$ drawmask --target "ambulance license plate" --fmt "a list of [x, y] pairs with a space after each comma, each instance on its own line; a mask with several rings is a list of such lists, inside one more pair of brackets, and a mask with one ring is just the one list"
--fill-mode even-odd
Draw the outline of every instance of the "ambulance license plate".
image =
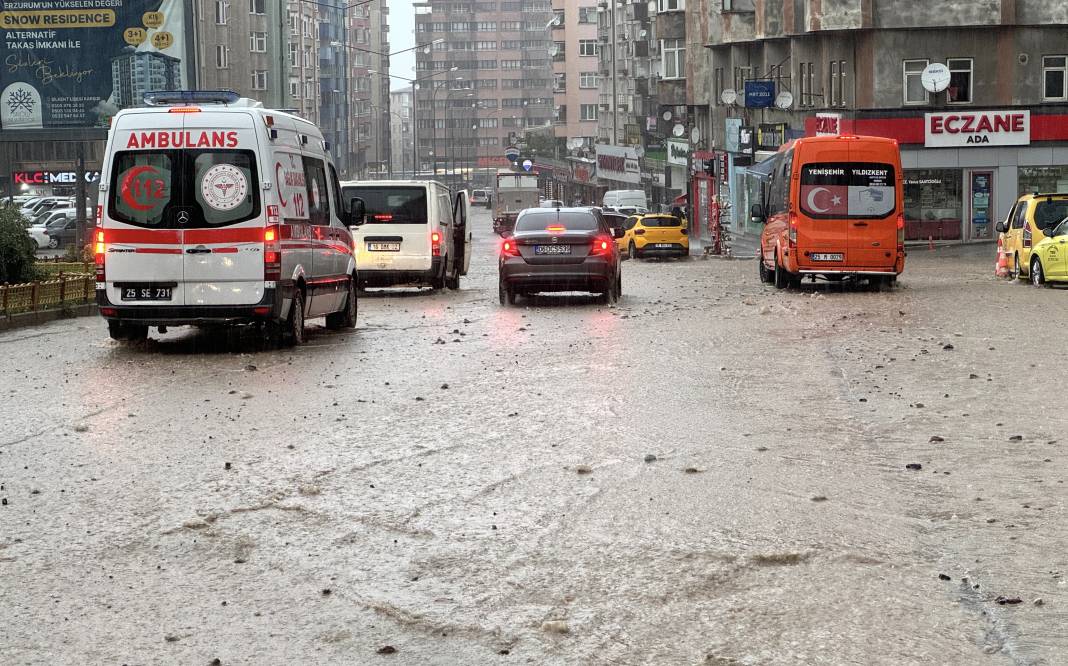
[[168, 301], [172, 300], [172, 287], [168, 286], [160, 286], [148, 284], [144, 285], [138, 285], [125, 285], [121, 287], [121, 298], [125, 301]]
[[827, 261], [840, 262], [844, 260], [844, 254], [840, 253], [814, 253], [809, 256], [814, 261]]
[[398, 242], [373, 242], [368, 244], [368, 251], [373, 252], [399, 252], [401, 244]]

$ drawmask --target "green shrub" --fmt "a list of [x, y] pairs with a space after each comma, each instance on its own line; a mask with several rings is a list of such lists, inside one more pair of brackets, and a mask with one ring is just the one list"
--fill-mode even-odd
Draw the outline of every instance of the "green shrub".
[[9, 206], [0, 206], [0, 283], [19, 283], [31, 281], [36, 278], [35, 259], [33, 244], [26, 230], [26, 221], [17, 208]]

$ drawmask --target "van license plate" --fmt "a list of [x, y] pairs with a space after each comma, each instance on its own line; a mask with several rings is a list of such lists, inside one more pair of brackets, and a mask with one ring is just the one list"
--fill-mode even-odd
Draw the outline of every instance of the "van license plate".
[[132, 286], [123, 286], [121, 290], [121, 298], [125, 301], [168, 301], [172, 300], [172, 288], [147, 285], [134, 285]]
[[815, 253], [810, 255], [810, 258], [814, 261], [832, 261], [839, 262], [844, 260], [844, 255], [841, 253]]
[[571, 245], [535, 245], [535, 255], [558, 255], [571, 254]]
[[368, 243], [368, 251], [373, 252], [399, 252], [401, 243], [393, 242], [383, 243], [379, 242], [377, 243]]

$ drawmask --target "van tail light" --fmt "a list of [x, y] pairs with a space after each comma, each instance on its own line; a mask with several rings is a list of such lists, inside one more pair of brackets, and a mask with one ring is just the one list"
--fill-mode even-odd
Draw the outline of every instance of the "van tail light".
[[[280, 226], [275, 223], [266, 227], [264, 233], [264, 246], [263, 250], [264, 262], [264, 281], [277, 281], [281, 279], [281, 259]], [[270, 208], [275, 208], [275, 219], [277, 219], [277, 207], [273, 206], [268, 206], [268, 220], [271, 216]]]
[[441, 257], [441, 236], [440, 232], [433, 232], [431, 235], [431, 239], [432, 257]]
[[905, 220], [903, 214], [899, 214], [896, 221], [897, 231], [897, 251], [903, 251], [904, 247], [905, 233]]
[[613, 239], [601, 236], [595, 239], [591, 247], [590, 256], [606, 256], [611, 254], [612, 248], [615, 243]]
[[94, 253], [96, 282], [101, 283], [106, 282], [105, 263], [106, 250], [105, 233], [103, 229], [97, 229], [95, 234]]
[[520, 256], [519, 249], [514, 240], [505, 240], [501, 246], [501, 252], [502, 256], [511, 257], [516, 257]]
[[789, 220], [789, 226], [788, 237], [791, 248], [797, 244], [797, 230], [799, 222], [799, 216], [794, 212], [790, 212], [788, 220]]

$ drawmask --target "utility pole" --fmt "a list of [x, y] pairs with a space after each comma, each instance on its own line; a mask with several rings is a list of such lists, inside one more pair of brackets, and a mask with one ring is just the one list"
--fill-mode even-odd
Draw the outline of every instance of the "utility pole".
[[75, 246], [80, 255], [85, 244], [86, 216], [85, 211], [87, 200], [87, 195], [85, 161], [85, 142], [80, 140], [76, 143], [76, 192], [75, 196], [76, 220]]

